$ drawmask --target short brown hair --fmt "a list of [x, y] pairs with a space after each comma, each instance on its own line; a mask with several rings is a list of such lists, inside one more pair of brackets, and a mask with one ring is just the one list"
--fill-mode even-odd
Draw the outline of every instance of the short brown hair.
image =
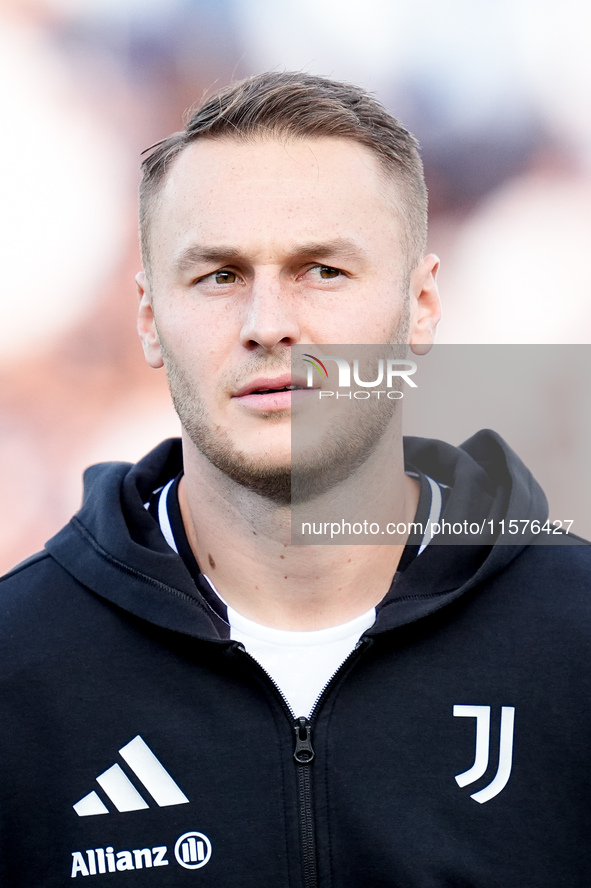
[[185, 128], [155, 145], [142, 164], [143, 176], [140, 187], [140, 236], [143, 260], [147, 270], [149, 262], [149, 217], [160, 187], [176, 157], [192, 142], [204, 138], [248, 139], [265, 136], [284, 138], [310, 138], [333, 137], [352, 140], [366, 147], [375, 154], [386, 174], [400, 185], [403, 204], [403, 227], [407, 243], [408, 261], [411, 268], [420, 259], [425, 248], [427, 225], [427, 194], [417, 140], [372, 96], [357, 86], [303, 73], [285, 72], [266, 72], [227, 86], [204, 100], [188, 119]]

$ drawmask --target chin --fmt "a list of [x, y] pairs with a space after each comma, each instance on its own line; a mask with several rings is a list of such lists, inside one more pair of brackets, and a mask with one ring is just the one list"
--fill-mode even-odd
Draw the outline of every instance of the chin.
[[239, 450], [227, 436], [202, 435], [200, 429], [197, 435], [194, 429], [185, 428], [195, 448], [228, 479], [272, 502], [279, 506], [291, 506], [291, 460], [289, 451], [280, 457], [275, 451], [253, 452]]
[[285, 464], [271, 465], [267, 463], [253, 462], [246, 460], [219, 460], [215, 462], [208, 457], [219, 470], [227, 477], [244, 488], [263, 497], [276, 505], [289, 507], [291, 503], [291, 467], [289, 463]]

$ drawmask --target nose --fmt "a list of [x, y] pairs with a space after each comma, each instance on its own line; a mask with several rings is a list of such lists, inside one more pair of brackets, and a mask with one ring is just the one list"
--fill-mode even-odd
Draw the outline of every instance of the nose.
[[263, 280], [254, 280], [246, 309], [240, 335], [241, 344], [248, 349], [260, 347], [270, 352], [279, 345], [290, 346], [300, 341], [301, 333], [293, 297], [286, 286], [274, 277]]

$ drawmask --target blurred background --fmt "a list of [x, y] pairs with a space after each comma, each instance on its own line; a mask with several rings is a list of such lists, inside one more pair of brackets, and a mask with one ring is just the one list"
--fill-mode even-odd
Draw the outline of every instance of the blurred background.
[[[165, 436], [178, 432], [163, 376], [145, 367], [134, 329], [136, 299], [133, 278], [140, 266], [136, 233], [136, 197], [140, 151], [180, 127], [183, 112], [209, 90], [261, 70], [301, 69], [357, 82], [372, 90], [421, 141], [431, 199], [431, 248], [443, 258], [439, 281], [446, 311], [438, 340], [443, 343], [591, 343], [591, 288], [587, 266], [591, 252], [591, 5], [585, 0], [379, 0], [0, 0], [0, 116], [4, 133], [0, 147], [0, 229], [1, 241], [0, 456], [2, 468], [0, 568], [7, 568], [40, 547], [79, 506], [82, 470], [92, 462], [108, 459], [135, 460]], [[546, 483], [561, 513], [560, 478], [586, 467], [588, 447], [581, 437], [580, 405], [588, 402], [588, 374], [564, 386], [554, 371], [551, 388], [543, 387], [536, 410], [557, 411], [560, 427], [553, 441], [535, 442]], [[589, 493], [588, 472], [579, 488], [582, 507]], [[523, 404], [525, 420], [535, 405]], [[525, 421], [523, 448], [529, 447]]]

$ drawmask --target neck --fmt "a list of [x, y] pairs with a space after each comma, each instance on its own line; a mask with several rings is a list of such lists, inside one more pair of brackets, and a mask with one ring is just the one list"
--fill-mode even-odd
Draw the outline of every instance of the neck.
[[[179, 488], [180, 507], [189, 543], [202, 571], [207, 574], [226, 601], [238, 612], [264, 625], [293, 630], [314, 630], [344, 623], [377, 605], [389, 589], [404, 548], [405, 538], [397, 539], [396, 545], [342, 544], [322, 545], [291, 545], [292, 507], [277, 505], [234, 482], [212, 465], [185, 437], [183, 441], [185, 472]], [[386, 521], [411, 523], [418, 505], [419, 484], [404, 474], [402, 440], [386, 440], [351, 477], [314, 501], [311, 507], [315, 514], [322, 514], [329, 505], [332, 516], [350, 515], [353, 501], [355, 514], [374, 517], [378, 514], [388, 515]]]

